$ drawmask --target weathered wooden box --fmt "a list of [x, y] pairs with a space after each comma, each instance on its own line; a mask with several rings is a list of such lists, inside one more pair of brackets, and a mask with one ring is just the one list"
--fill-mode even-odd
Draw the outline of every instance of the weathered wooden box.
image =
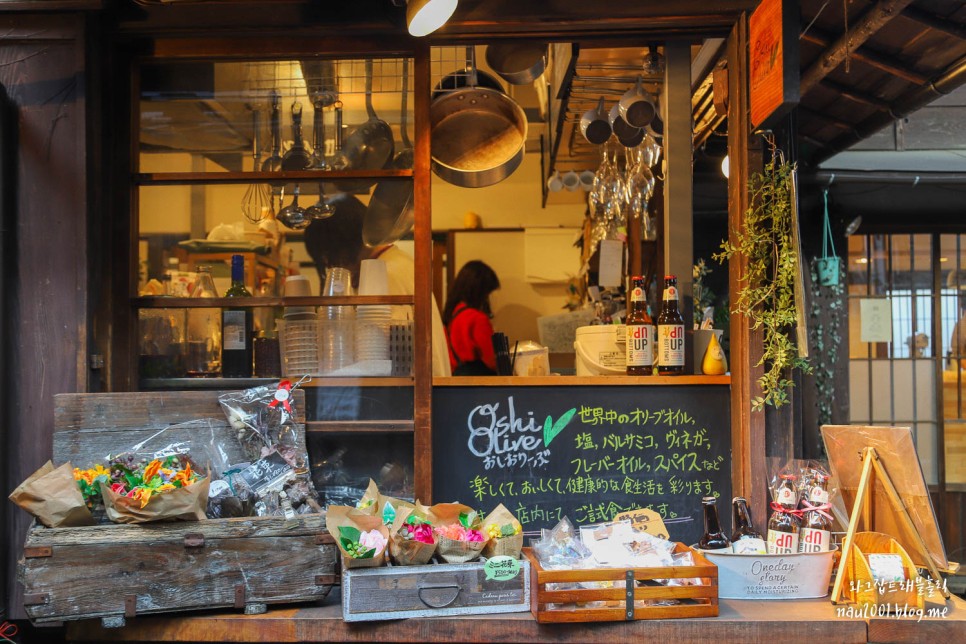
[[[27, 615], [35, 624], [101, 617], [108, 626], [122, 626], [125, 619], [143, 614], [230, 607], [244, 608], [247, 613], [263, 612], [267, 604], [323, 600], [336, 581], [337, 548], [326, 530], [324, 514], [305, 514], [287, 522], [283, 517], [256, 517], [132, 525], [102, 525], [78, 528], [51, 528], [35, 525], [28, 533], [19, 572]], [[217, 401], [218, 391], [108, 394], [67, 394], [55, 396], [54, 463], [70, 461], [81, 469], [105, 460], [108, 453], [132, 446], [166, 428], [165, 442], [224, 440], [224, 445], [232, 445], [232, 432]], [[183, 428], [169, 426], [198, 419], [209, 419], [203, 433], [191, 425]], [[304, 392], [295, 391], [295, 403], [302, 408]], [[304, 450], [304, 428], [300, 425], [298, 436]], [[241, 456], [228, 452], [232, 460]]]
[[521, 558], [519, 573], [511, 579], [504, 580], [487, 578], [482, 561], [459, 564], [431, 564], [419, 566], [393, 566], [376, 568], [345, 570], [342, 577], [342, 595], [343, 617], [345, 621], [372, 621], [418, 617], [525, 612], [530, 611], [530, 562]]

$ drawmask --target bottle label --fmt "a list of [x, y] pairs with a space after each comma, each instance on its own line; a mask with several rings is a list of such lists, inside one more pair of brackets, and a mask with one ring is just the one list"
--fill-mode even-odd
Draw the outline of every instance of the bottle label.
[[816, 485], [810, 490], [810, 502], [815, 505], [823, 505], [829, 502], [829, 493], [824, 489]]
[[791, 554], [798, 553], [798, 547], [799, 535], [796, 533], [790, 533], [773, 530], [769, 530], [767, 537], [768, 542], [767, 544], [768, 554]]
[[666, 301], [671, 300], [678, 301], [678, 289], [674, 286], [670, 286], [665, 288], [663, 294], [663, 300]]
[[683, 325], [658, 325], [659, 345], [659, 361], [662, 366], [683, 366], [685, 361], [685, 353], [684, 346], [685, 342]]
[[648, 367], [653, 364], [653, 347], [654, 327], [651, 325], [626, 325], [626, 366], [631, 367], [641, 366]]
[[810, 528], [802, 528], [800, 538], [800, 552], [804, 553], [825, 552], [829, 551], [830, 547], [830, 531]]
[[246, 334], [245, 311], [223, 311], [223, 346], [224, 350], [245, 350], [246, 346], [245, 341]]
[[778, 489], [777, 502], [782, 505], [793, 506], [797, 505], [797, 499], [794, 490], [789, 487], [782, 487]]
[[735, 554], [767, 554], [767, 548], [763, 539], [755, 537], [744, 537], [732, 543], [732, 549]]
[[645, 299], [644, 294], [644, 290], [640, 287], [634, 287], [631, 291], [631, 302], [643, 302]]

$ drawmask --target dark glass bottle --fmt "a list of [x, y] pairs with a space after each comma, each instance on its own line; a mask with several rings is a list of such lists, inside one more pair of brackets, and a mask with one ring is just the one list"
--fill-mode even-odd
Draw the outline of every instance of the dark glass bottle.
[[[222, 310], [222, 377], [251, 378], [253, 371], [253, 318], [251, 309], [230, 307]], [[244, 260], [242, 255], [232, 255], [231, 284], [224, 297], [252, 297], [244, 283]]]
[[631, 375], [651, 375], [653, 368], [653, 349], [655, 328], [651, 317], [648, 312], [644, 288], [645, 281], [643, 276], [636, 276], [631, 278], [630, 305], [629, 313], [625, 322], [626, 336], [626, 374]]
[[798, 518], [789, 512], [797, 509], [799, 501], [798, 492], [796, 485], [796, 476], [789, 474], [781, 474], [780, 482], [774, 492], [774, 503], [778, 506], [773, 512], [769, 520], [767, 538], [768, 554], [793, 554], [799, 551], [799, 536], [801, 524]]
[[733, 551], [738, 554], [767, 554], [767, 548], [761, 534], [754, 529], [746, 499], [742, 497], [734, 497], [733, 502], [733, 531], [731, 539]]
[[700, 549], [709, 550], [731, 549], [731, 542], [720, 527], [719, 519], [716, 506], [716, 498], [711, 496], [702, 498], [704, 514], [705, 533], [697, 544]]
[[678, 293], [676, 276], [668, 275], [665, 280], [662, 309], [658, 317], [657, 327], [658, 335], [658, 375], [680, 375], [684, 373], [685, 351], [684, 321], [678, 307]]

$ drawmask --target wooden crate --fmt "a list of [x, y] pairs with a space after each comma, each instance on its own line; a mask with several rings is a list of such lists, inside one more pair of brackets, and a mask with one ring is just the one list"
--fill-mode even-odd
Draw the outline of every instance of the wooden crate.
[[[717, 567], [699, 553], [678, 542], [673, 552], [677, 554], [689, 551], [693, 553], [695, 565], [629, 569], [607, 568], [568, 570], [546, 570], [541, 567], [531, 549], [524, 548], [524, 555], [530, 560], [531, 574], [531, 612], [539, 623], [622, 621], [718, 616], [718, 590]], [[548, 590], [547, 585], [553, 583], [577, 583], [581, 582], [621, 582], [621, 587], [594, 589]], [[704, 584], [692, 586], [668, 586], [657, 584], [656, 579], [701, 579]], [[635, 607], [634, 600], [656, 600], [673, 599], [681, 602], [675, 605]], [[600, 606], [574, 606], [578, 602], [606, 602]], [[636, 582], [646, 582], [645, 586], [638, 586]]]
[[[287, 523], [283, 517], [257, 517], [130, 525], [112, 524], [78, 528], [48, 528], [35, 524], [28, 533], [19, 572], [26, 612], [35, 624], [100, 617], [107, 626], [122, 626], [126, 618], [144, 614], [229, 607], [244, 608], [246, 613], [265, 612], [267, 604], [322, 600], [338, 580], [336, 573], [338, 551], [325, 526], [325, 514], [307, 514]], [[68, 394], [55, 396], [54, 463], [71, 462], [82, 469], [106, 460], [107, 453], [127, 448], [173, 424], [201, 418], [208, 419], [217, 439], [239, 450], [228, 457], [239, 460], [242, 455], [217, 400], [218, 392], [166, 392], [114, 394]], [[207, 428], [168, 428], [166, 442], [212, 440]], [[293, 392], [299, 409], [304, 403], [304, 392]], [[300, 425], [299, 437], [304, 451], [304, 431]]]
[[483, 563], [479, 561], [461, 564], [432, 564], [417, 566], [393, 566], [377, 568], [344, 570], [342, 580], [343, 619], [348, 622], [385, 620], [418, 617], [526, 612], [531, 608], [531, 577], [529, 560], [521, 559], [520, 573], [513, 578], [505, 581], [486, 579]]

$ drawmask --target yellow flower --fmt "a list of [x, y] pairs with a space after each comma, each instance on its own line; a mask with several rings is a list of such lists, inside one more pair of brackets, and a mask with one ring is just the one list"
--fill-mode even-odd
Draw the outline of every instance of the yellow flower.
[[144, 482], [147, 483], [157, 475], [161, 467], [162, 463], [158, 460], [154, 460], [145, 467], [143, 479]]
[[132, 498], [140, 502], [140, 507], [143, 508], [147, 505], [152, 495], [152, 490], [149, 488], [143, 488], [143, 487], [135, 490], [131, 498]]
[[157, 493], [158, 492], [162, 492], [168, 490], [177, 489], [175, 488], [177, 487], [170, 483], [165, 483], [156, 488]]

